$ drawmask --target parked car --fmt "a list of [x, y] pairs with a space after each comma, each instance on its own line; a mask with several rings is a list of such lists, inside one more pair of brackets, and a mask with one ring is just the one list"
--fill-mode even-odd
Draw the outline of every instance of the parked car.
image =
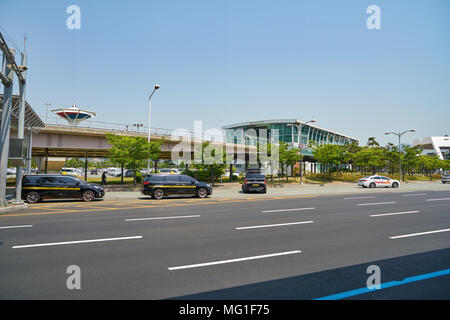
[[98, 174], [98, 170], [96, 169], [91, 169], [91, 170], [90, 174], [93, 175], [97, 175]]
[[83, 171], [75, 168], [62, 168], [60, 172], [62, 174], [70, 175], [81, 176], [83, 175]]
[[251, 192], [257, 192], [266, 193], [267, 191], [267, 182], [264, 174], [252, 171], [246, 173], [246, 175], [244, 181], [242, 185], [242, 190], [244, 193]]
[[[223, 174], [222, 173], [222, 178], [229, 178], [230, 174], [230, 172], [227, 168]], [[238, 171], [233, 171], [232, 175], [233, 175], [234, 178], [239, 178], [240, 174], [240, 172]]]
[[133, 171], [134, 170], [128, 169], [124, 171], [124, 177], [133, 177]]
[[447, 174], [441, 177], [443, 178], [441, 179], [442, 183], [445, 183], [443, 184], [450, 182], [450, 174]]
[[177, 174], [181, 174], [182, 172], [182, 170], [175, 168], [161, 168], [163, 169], [159, 169], [159, 173], [164, 173]]
[[91, 201], [97, 198], [102, 198], [105, 194], [103, 187], [99, 185], [88, 183], [75, 177], [68, 175], [24, 175], [22, 183], [22, 199], [27, 201], [29, 203], [36, 203], [46, 199], [57, 199], [70, 198], [81, 199], [85, 201]]
[[158, 200], [170, 195], [184, 195], [195, 196], [201, 198], [205, 198], [212, 194], [212, 188], [209, 184], [197, 181], [197, 180], [189, 176], [181, 174], [172, 174], [155, 174], [147, 175], [144, 179], [142, 192], [144, 195], [148, 195]]
[[400, 181], [396, 180], [383, 176], [374, 175], [374, 176], [365, 177], [358, 180], [357, 185], [365, 188], [367, 187], [371, 188], [382, 187], [387, 187], [398, 188], [400, 185]]
[[122, 170], [119, 168], [110, 168], [107, 170], [107, 174], [113, 177], [120, 177], [122, 174]]

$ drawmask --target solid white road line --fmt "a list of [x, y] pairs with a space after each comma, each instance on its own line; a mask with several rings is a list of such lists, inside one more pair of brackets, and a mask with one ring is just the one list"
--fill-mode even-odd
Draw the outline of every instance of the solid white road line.
[[17, 226], [6, 226], [0, 227], [0, 229], [9, 229], [18, 228], [22, 228], [33, 227], [33, 225], [19, 225]]
[[348, 200], [359, 199], [364, 199], [375, 198], [375, 196], [365, 196], [363, 197], [356, 197], [344, 198], [344, 200]]
[[439, 201], [446, 200], [450, 200], [450, 198], [439, 198], [437, 199], [428, 199], [425, 201]]
[[438, 230], [425, 232], [410, 234], [397, 236], [389, 237], [391, 239], [396, 239], [410, 237], [423, 235], [437, 233], [446, 232], [450, 231], [450, 229], [441, 229], [443, 230]]
[[397, 202], [380, 202], [378, 203], [370, 203], [360, 204], [356, 204], [359, 206], [365, 206], [376, 205], [389, 204], [393, 204]]
[[160, 217], [144, 218], [126, 219], [125, 220], [126, 222], [133, 221], [137, 221], [152, 220], [156, 220], [173, 219], [191, 218], [201, 217], [199, 216], [201, 215], [189, 215], [185, 216], [172, 216]]
[[86, 240], [74, 241], [62, 242], [48, 243], [38, 244], [24, 245], [14, 246], [11, 248], [15, 249], [26, 248], [34, 247], [53, 246], [61, 245], [74, 244], [90, 243], [99, 242], [112, 241], [123, 240], [140, 239], [143, 237], [141, 236], [133, 236], [129, 237], [110, 238], [98, 239]]
[[302, 222], [284, 223], [280, 224], [262, 225], [256, 226], [240, 227], [234, 228], [237, 230], [253, 229], [260, 228], [276, 227], [283, 226], [296, 225], [301, 224], [305, 224], [314, 223], [314, 221], [302, 221]]
[[406, 197], [407, 196], [416, 196], [423, 195], [427, 195], [427, 193], [413, 193], [409, 194], [405, 194], [401, 195]]
[[400, 215], [412, 213], [418, 213], [421, 211], [407, 211], [405, 212], [390, 213], [380, 214], [374, 214], [369, 216], [372, 217], [376, 217], [385, 216], [396, 215]]
[[315, 207], [312, 207], [308, 208], [300, 208], [288, 209], [284, 209], [274, 210], [260, 211], [263, 213], [280, 212], [289, 211], [299, 211], [308, 210], [312, 210], [316, 209]]
[[209, 266], [223, 264], [238, 262], [252, 260], [267, 258], [286, 255], [297, 254], [302, 252], [298, 250], [293, 251], [283, 252], [278, 253], [270, 254], [255, 256], [241, 258], [226, 260], [211, 262], [196, 264], [182, 266], [174, 267], [170, 267], [167, 269], [171, 271], [176, 270], [194, 268]]

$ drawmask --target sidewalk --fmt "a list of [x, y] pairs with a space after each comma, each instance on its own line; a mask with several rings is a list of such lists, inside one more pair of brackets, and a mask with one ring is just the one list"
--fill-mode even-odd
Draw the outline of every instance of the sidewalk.
[[[215, 184], [211, 198], [223, 199], [221, 198], [234, 199], [255, 198], [259, 197], [263, 198], [267, 197], [300, 196], [338, 195], [341, 194], [371, 194], [379, 192], [388, 192], [403, 193], [423, 191], [450, 191], [450, 185], [441, 183], [440, 181], [427, 182], [421, 181], [404, 183], [398, 189], [388, 188], [380, 188], [372, 189], [359, 187], [354, 183], [348, 183], [340, 182], [325, 184], [306, 184], [302, 185], [296, 184], [284, 184], [273, 186], [268, 186], [267, 194], [252, 193], [244, 194], [241, 190], [241, 185], [236, 183]], [[143, 197], [147, 197], [139, 191], [121, 191], [117, 192], [107, 192], [105, 196], [105, 200], [129, 200]]]

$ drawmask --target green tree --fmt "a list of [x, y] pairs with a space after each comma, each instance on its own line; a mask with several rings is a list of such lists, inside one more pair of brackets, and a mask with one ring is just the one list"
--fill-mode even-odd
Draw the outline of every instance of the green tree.
[[129, 159], [129, 155], [128, 144], [130, 140], [125, 136], [116, 135], [112, 134], [108, 134], [107, 137], [108, 143], [112, 145], [110, 152], [110, 159], [121, 167], [121, 182], [123, 185], [123, 168], [127, 163]]
[[128, 167], [128, 168], [133, 170], [133, 176], [134, 186], [136, 186], [136, 174], [138, 170], [145, 166], [146, 160], [150, 158], [152, 149], [159, 148], [158, 142], [153, 142], [149, 143], [144, 137], [134, 137], [111, 134], [107, 134], [108, 143], [112, 146], [110, 150], [111, 158], [114, 161], [122, 163]]
[[370, 149], [369, 147], [365, 146], [366, 147], [362, 147], [360, 151], [359, 151], [353, 155], [353, 160], [355, 164], [363, 168], [362, 169], [361, 173], [362, 171], [363, 176], [365, 176], [367, 172], [367, 168], [372, 162], [372, 158], [373, 154]]
[[[417, 162], [418, 160], [418, 156], [423, 152], [416, 146], [411, 147], [409, 146], [405, 146], [403, 147], [404, 153], [402, 156], [402, 162], [405, 166], [405, 170], [402, 171], [407, 171], [409, 174], [410, 177], [412, 173], [412, 170]], [[403, 177], [404, 179], [404, 174]]]
[[84, 167], [84, 161], [80, 159], [76, 158], [70, 158], [65, 161], [65, 167], [71, 167], [75, 168]]
[[202, 154], [201, 163], [194, 164], [194, 167], [201, 170], [209, 172], [210, 181], [214, 186], [214, 180], [218, 178], [223, 174], [226, 167], [226, 154], [224, 151], [222, 146], [219, 147], [222, 148], [222, 156], [216, 153], [217, 150], [209, 141], [202, 144]]
[[430, 178], [430, 181], [432, 181], [432, 175], [435, 171], [441, 167], [441, 161], [438, 157], [437, 155], [422, 155], [417, 157], [417, 163], [419, 167], [420, 167], [428, 173]]
[[[291, 166], [292, 169], [293, 165], [299, 162], [300, 162], [301, 157], [300, 154], [300, 149], [298, 148], [292, 148], [286, 151], [286, 165], [287, 167]], [[291, 168], [291, 172], [293, 176], [293, 171]], [[288, 180], [288, 176], [286, 173], [286, 177]]]
[[[331, 180], [331, 167], [340, 167], [346, 159], [346, 153], [345, 148], [342, 148], [342, 146], [331, 144], [325, 144], [321, 145], [313, 144], [313, 154], [315, 159], [320, 163], [321, 163], [324, 169], [324, 173], [328, 173], [328, 180]], [[324, 176], [324, 182], [325, 180], [325, 174]]]
[[380, 146], [378, 142], [376, 141], [375, 137], [369, 137], [368, 139], [367, 146], [371, 147], [371, 148], [375, 147], [379, 147]]

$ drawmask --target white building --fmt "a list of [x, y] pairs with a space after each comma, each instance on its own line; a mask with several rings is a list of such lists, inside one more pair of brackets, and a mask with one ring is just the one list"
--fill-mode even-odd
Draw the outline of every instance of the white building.
[[413, 146], [417, 146], [424, 151], [425, 154], [437, 154], [440, 159], [450, 159], [450, 137], [447, 135], [443, 136], [437, 137], [429, 137], [421, 139], [417, 139], [413, 141]]

